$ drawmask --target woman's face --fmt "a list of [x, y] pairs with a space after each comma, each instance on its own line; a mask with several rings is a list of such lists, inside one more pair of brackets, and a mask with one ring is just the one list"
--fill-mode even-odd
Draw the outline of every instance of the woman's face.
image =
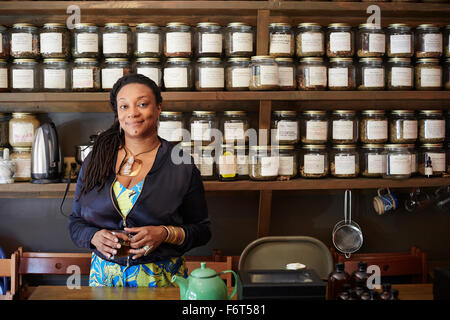
[[161, 104], [156, 105], [155, 97], [152, 90], [146, 85], [138, 83], [131, 83], [122, 87], [117, 94], [117, 105], [118, 119], [121, 126], [125, 133], [125, 136], [134, 138], [143, 137], [148, 137], [154, 134], [157, 135], [157, 123], [161, 110]]

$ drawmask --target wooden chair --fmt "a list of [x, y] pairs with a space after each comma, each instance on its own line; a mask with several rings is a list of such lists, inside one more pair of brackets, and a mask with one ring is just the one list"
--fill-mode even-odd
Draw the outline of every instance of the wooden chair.
[[18, 281], [18, 253], [14, 252], [9, 259], [0, 259], [0, 277], [8, 277], [11, 279], [10, 284], [10, 290], [6, 291], [6, 295], [0, 295], [0, 300], [12, 300], [15, 298], [19, 288]]

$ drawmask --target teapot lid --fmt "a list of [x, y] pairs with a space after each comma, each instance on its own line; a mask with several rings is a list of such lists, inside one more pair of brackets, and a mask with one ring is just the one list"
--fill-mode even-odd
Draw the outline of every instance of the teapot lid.
[[210, 268], [207, 268], [206, 266], [206, 262], [202, 262], [200, 263], [201, 267], [196, 269], [192, 271], [190, 275], [195, 278], [210, 278], [215, 277], [218, 275], [216, 271]]

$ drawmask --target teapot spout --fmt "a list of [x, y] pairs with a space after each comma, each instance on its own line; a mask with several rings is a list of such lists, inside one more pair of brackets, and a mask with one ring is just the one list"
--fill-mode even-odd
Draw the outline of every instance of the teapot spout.
[[180, 298], [183, 299], [184, 299], [186, 291], [187, 291], [188, 284], [188, 280], [182, 277], [175, 275], [174, 275], [171, 280], [172, 283], [175, 283], [179, 286], [180, 290]]

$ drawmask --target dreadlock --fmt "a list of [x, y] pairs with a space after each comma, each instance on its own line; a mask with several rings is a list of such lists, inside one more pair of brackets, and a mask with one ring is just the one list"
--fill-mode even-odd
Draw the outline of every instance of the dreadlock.
[[90, 156], [89, 164], [84, 168], [84, 173], [82, 178], [83, 182], [83, 186], [80, 195], [92, 190], [94, 187], [98, 187], [97, 191], [100, 191], [104, 186], [108, 177], [115, 166], [114, 160], [119, 149], [123, 147], [125, 143], [125, 136], [123, 130], [120, 129], [120, 124], [118, 120], [117, 105], [117, 95], [121, 88], [126, 85], [132, 83], [139, 83], [148, 86], [152, 91], [155, 97], [156, 106], [162, 103], [161, 91], [154, 81], [147, 77], [141, 74], [127, 74], [119, 79], [114, 85], [110, 93], [110, 106], [114, 114], [114, 122], [109, 129], [101, 133], [95, 141]]

